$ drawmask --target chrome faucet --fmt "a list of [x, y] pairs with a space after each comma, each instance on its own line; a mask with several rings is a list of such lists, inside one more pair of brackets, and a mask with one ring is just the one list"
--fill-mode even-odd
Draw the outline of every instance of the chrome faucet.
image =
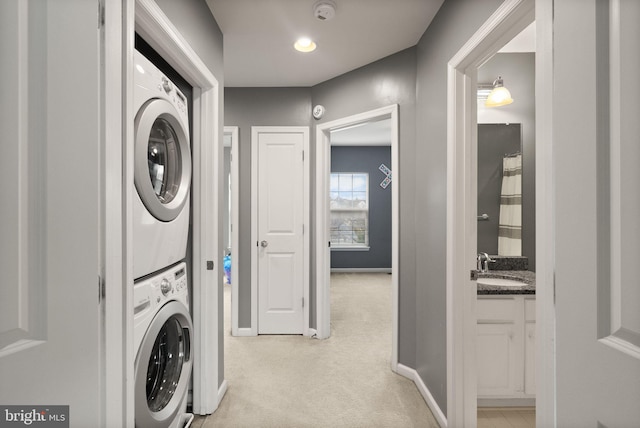
[[487, 272], [488, 270], [488, 263], [495, 263], [495, 260], [491, 259], [489, 255], [485, 252], [482, 252], [477, 255], [477, 271], [483, 273]]

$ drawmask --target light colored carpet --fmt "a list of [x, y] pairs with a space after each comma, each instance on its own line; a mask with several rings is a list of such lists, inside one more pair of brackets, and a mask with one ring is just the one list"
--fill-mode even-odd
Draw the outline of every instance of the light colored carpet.
[[340, 274], [331, 275], [332, 335], [330, 339], [320, 340], [299, 336], [230, 337], [229, 306], [230, 287], [225, 286], [225, 376], [229, 383], [229, 388], [218, 410], [213, 415], [195, 418], [193, 428], [226, 427], [438, 427], [436, 422], [413, 382], [393, 373], [390, 368], [391, 340], [391, 276], [387, 274]]

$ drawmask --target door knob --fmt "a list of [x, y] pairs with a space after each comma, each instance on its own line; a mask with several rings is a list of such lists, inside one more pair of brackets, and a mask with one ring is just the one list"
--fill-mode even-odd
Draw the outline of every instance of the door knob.
[[268, 242], [266, 240], [262, 240], [264, 241], [261, 241], [261, 247], [266, 248], [268, 246]]

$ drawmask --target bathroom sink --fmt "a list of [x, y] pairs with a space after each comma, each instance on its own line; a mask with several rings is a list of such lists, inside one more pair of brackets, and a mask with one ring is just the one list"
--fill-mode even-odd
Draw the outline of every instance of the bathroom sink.
[[479, 285], [496, 286], [507, 286], [507, 287], [511, 286], [515, 287], [516, 286], [523, 286], [528, 285], [524, 282], [516, 279], [498, 278], [490, 278], [482, 277], [478, 278], [477, 282]]

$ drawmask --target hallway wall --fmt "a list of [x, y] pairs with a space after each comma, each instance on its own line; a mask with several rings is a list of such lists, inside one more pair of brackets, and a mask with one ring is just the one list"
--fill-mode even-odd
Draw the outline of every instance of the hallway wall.
[[[248, 327], [250, 322], [250, 172], [250, 127], [258, 125], [296, 125], [311, 126], [311, 187], [315, 189], [315, 125], [397, 103], [399, 107], [400, 169], [397, 176], [400, 182], [399, 348], [399, 363], [416, 369], [445, 415], [447, 406], [446, 374], [446, 176], [447, 126], [447, 63], [454, 55], [501, 4], [502, 0], [446, 0], [442, 7], [416, 47], [410, 48], [310, 88], [226, 88], [225, 125], [240, 127], [240, 183], [241, 205], [240, 231], [241, 235], [240, 309], [239, 318], [240, 327]], [[315, 327], [315, 265], [311, 263], [311, 326]], [[311, 119], [311, 108], [318, 103], [326, 108], [325, 116], [318, 121]], [[311, 222], [314, 223], [315, 197], [311, 194]], [[312, 234], [312, 261], [315, 256]]]
[[[251, 246], [250, 238], [251, 212], [251, 126], [311, 126], [311, 188], [315, 189], [315, 130], [313, 125], [396, 103], [400, 104], [400, 133], [401, 145], [408, 149], [414, 145], [415, 123], [415, 49], [411, 48], [310, 88], [226, 88], [225, 99], [225, 126], [239, 126], [240, 176], [240, 221], [239, 324], [239, 328], [248, 328], [251, 322], [250, 305]], [[412, 152], [400, 152], [400, 162], [403, 167], [400, 178], [405, 174], [407, 179], [400, 196], [404, 195], [404, 210], [401, 204], [400, 232], [401, 236], [400, 260], [400, 357], [403, 364], [414, 367], [415, 306], [413, 302], [415, 277], [415, 265], [413, 257], [415, 244], [412, 238], [413, 206]], [[311, 262], [310, 325], [315, 328], [315, 265]], [[312, 122], [311, 107], [319, 103], [326, 107], [326, 114], [322, 120]], [[314, 223], [315, 195], [311, 193], [311, 223]], [[311, 260], [314, 260], [314, 237], [312, 233]]]
[[[416, 48], [410, 48], [315, 86], [312, 89], [313, 105], [320, 104], [326, 108], [325, 116], [314, 124], [330, 121], [394, 104], [399, 104], [399, 163], [401, 170], [393, 173], [400, 180], [399, 249], [399, 349], [399, 362], [414, 368], [416, 339], [415, 268], [414, 198], [416, 183], [416, 166], [414, 159], [416, 142], [415, 131], [416, 127], [415, 118]], [[311, 134], [316, 136], [314, 127]], [[312, 218], [315, 209], [312, 205]]]
[[501, 4], [503, 0], [446, 0], [417, 46], [417, 141], [414, 160], [419, 167], [420, 174], [412, 177], [419, 185], [415, 198], [416, 238], [416, 274], [417, 282], [415, 296], [416, 307], [415, 368], [445, 415], [447, 409], [446, 302], [446, 257], [447, 143], [447, 63], [477, 30]]
[[251, 259], [253, 246], [251, 240], [251, 126], [309, 126], [311, 118], [311, 92], [309, 88], [226, 88], [225, 95], [225, 126], [238, 126], [239, 176], [239, 206], [239, 240], [240, 240], [238, 285], [239, 299], [238, 323], [240, 328], [249, 328], [251, 324]]

